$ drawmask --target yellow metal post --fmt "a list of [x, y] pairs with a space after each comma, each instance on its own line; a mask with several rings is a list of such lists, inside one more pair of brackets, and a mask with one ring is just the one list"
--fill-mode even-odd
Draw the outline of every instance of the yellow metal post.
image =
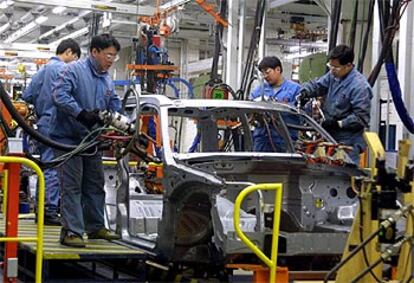
[[16, 163], [25, 165], [33, 169], [38, 176], [38, 203], [37, 226], [37, 237], [25, 237], [7, 238], [3, 238], [0, 240], [1, 242], [12, 241], [37, 241], [36, 254], [36, 260], [35, 283], [41, 283], [42, 279], [43, 250], [43, 237], [44, 215], [45, 184], [44, 176], [42, 171], [38, 165], [32, 161], [28, 159], [20, 157], [4, 156], [0, 156], [0, 163]]
[[[396, 279], [400, 282], [409, 282], [412, 274], [413, 258], [412, 256], [413, 252], [413, 246], [411, 242], [405, 242], [402, 246], [400, 251], [397, 268], [397, 274]], [[399, 142], [398, 161], [397, 172], [399, 177], [404, 177], [405, 172], [405, 167], [408, 162], [411, 143], [409, 140], [403, 140]], [[410, 212], [407, 217], [406, 224], [405, 236], [414, 236], [414, 217], [412, 212]], [[409, 193], [405, 193], [403, 197], [404, 205], [414, 204], [414, 180], [411, 180], [411, 190]]]
[[[263, 184], [253, 185], [248, 187], [241, 191], [237, 197], [235, 202], [234, 213], [234, 227], [237, 235], [247, 246], [251, 250], [270, 268], [270, 278], [269, 282], [273, 283], [276, 282], [277, 259], [278, 249], [278, 241], [280, 221], [281, 208], [282, 202], [282, 198], [283, 186], [279, 182], [274, 184]], [[247, 237], [240, 228], [240, 207], [245, 197], [252, 192], [253, 192], [259, 190], [275, 190], [274, 212], [272, 242], [271, 259], [270, 259]]]
[[[364, 138], [368, 146], [370, 155], [371, 177], [363, 180], [360, 195], [362, 205], [357, 210], [345, 248], [342, 259], [346, 258], [352, 250], [352, 246], [358, 246], [361, 242], [361, 238], [365, 239], [368, 235], [377, 230], [379, 225], [378, 220], [372, 220], [371, 214], [372, 198], [371, 189], [380, 190], [380, 187], [372, 188], [372, 181], [374, 180], [377, 173], [376, 160], [379, 159], [385, 158], [385, 151], [381, 142], [377, 134], [372, 132], [364, 132]], [[366, 268], [366, 264], [363, 251], [361, 250], [340, 269], [337, 271], [336, 282], [349, 282], [359, 274], [363, 270]], [[373, 262], [379, 258], [381, 254], [377, 251], [376, 247], [378, 240], [374, 239], [370, 243], [366, 245], [366, 250], [368, 262]], [[374, 279], [371, 274], [366, 274], [359, 282], [363, 283], [373, 282]], [[372, 271], [379, 279], [381, 276], [382, 264], [380, 264]], [[359, 216], [363, 207], [362, 223]], [[362, 235], [360, 235], [360, 228], [363, 222]], [[354, 179], [351, 185], [355, 186]]]

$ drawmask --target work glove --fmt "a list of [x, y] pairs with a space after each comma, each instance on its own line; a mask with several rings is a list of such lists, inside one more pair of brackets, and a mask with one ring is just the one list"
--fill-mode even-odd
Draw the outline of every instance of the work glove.
[[335, 120], [331, 118], [328, 118], [322, 122], [321, 126], [325, 129], [329, 131], [330, 130], [334, 130], [339, 129], [339, 125], [338, 121]]
[[302, 107], [307, 104], [310, 100], [311, 99], [310, 94], [310, 93], [306, 88], [302, 88], [299, 93], [300, 94], [296, 97], [297, 105], [301, 107]]
[[81, 111], [76, 118], [79, 122], [83, 124], [86, 128], [91, 129], [94, 125], [98, 123], [102, 123], [101, 119], [99, 117], [99, 109], [95, 109], [90, 111], [84, 110]]

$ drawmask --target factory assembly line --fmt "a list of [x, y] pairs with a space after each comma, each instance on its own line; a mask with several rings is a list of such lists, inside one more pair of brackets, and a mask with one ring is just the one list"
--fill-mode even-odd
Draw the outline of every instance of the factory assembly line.
[[[412, 2], [407, 0], [379, 1], [302, 0], [217, 1], [218, 7], [206, 0], [152, 1], [100, 1], [64, 2], [59, 13], [49, 8], [61, 4], [53, 0], [0, 1], [1, 18], [0, 64], [6, 56], [16, 56], [22, 61], [17, 70], [22, 75], [16, 80], [0, 67], [0, 252], [3, 257], [0, 267], [4, 282], [246, 282], [294, 283], [298, 280], [320, 280], [339, 283], [414, 282], [414, 165], [410, 140], [414, 127], [410, 112], [414, 107], [407, 92], [412, 89], [411, 74], [412, 51], [414, 24]], [[36, 72], [26, 72], [22, 55], [36, 57]], [[20, 22], [14, 21], [13, 12], [22, 13]], [[370, 75], [362, 73], [370, 63], [373, 67]], [[53, 14], [53, 24], [42, 24]], [[10, 55], [12, 46], [20, 51]], [[379, 77], [383, 64], [386, 72]]]
[[[236, 198], [245, 188], [264, 183], [277, 183], [283, 185], [283, 197], [278, 238], [278, 260], [291, 270], [314, 271], [320, 266], [333, 266], [343, 252], [357, 211], [359, 188], [350, 178], [369, 179], [368, 175], [354, 164], [346, 154], [347, 147], [336, 143], [322, 127], [304, 112], [286, 104], [212, 99], [173, 99], [159, 95], [140, 95], [133, 89], [134, 97], [129, 97], [124, 104], [124, 114], [105, 111], [99, 113], [104, 126], [92, 130], [91, 135], [78, 148], [70, 148], [66, 158], [75, 152], [93, 147], [105, 147], [109, 154], [107, 164], [105, 168], [106, 220], [108, 228], [119, 233], [122, 238], [114, 243], [127, 247], [125, 251], [121, 251], [116, 255], [129, 254], [139, 262], [146, 260], [169, 270], [168, 266], [194, 268], [194, 274], [205, 268], [209, 276], [231, 276], [233, 268], [247, 264], [256, 265], [260, 262], [250, 248], [239, 240], [234, 225], [234, 214]], [[258, 191], [247, 197], [240, 207], [240, 229], [266, 254], [270, 254], [274, 226], [275, 192]], [[283, 152], [266, 153], [253, 151], [252, 127], [272, 124], [283, 138]], [[25, 130], [24, 120], [14, 108], [8, 109]], [[54, 165], [65, 162], [65, 158], [59, 158], [43, 166]], [[2, 94], [3, 103], [9, 107], [14, 105]], [[308, 263], [305, 267], [299, 259], [307, 258]], [[101, 260], [112, 257], [104, 252]], [[183, 137], [188, 133], [195, 133], [190, 137]], [[143, 274], [137, 265], [137, 273]]]

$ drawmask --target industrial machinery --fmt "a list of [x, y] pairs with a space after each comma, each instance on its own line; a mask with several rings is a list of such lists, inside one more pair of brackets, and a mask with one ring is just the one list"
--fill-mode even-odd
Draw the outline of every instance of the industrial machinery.
[[[166, 260], [175, 262], [221, 264], [251, 253], [238, 239], [233, 228], [233, 212], [234, 202], [239, 192], [247, 186], [259, 183], [283, 183], [284, 189], [282, 213], [279, 241], [279, 255], [288, 260], [298, 256], [312, 257], [323, 255], [329, 257], [341, 255], [356, 210], [357, 198], [351, 186], [351, 176], [364, 175], [350, 160], [342, 146], [337, 144], [318, 124], [304, 113], [284, 104], [223, 100], [171, 100], [165, 96], [147, 95], [139, 98], [139, 107], [132, 101], [127, 102], [127, 111], [131, 112], [132, 121], [136, 126], [135, 141], [117, 142], [116, 146], [119, 158], [117, 169], [111, 167], [106, 170], [106, 213], [109, 227], [122, 235], [122, 241], [139, 246], [156, 253]], [[273, 196], [270, 191], [251, 196], [243, 205], [241, 217], [242, 230], [261, 248], [268, 251], [271, 242], [272, 226]], [[273, 125], [285, 142], [285, 149], [280, 152], [253, 152], [251, 129], [259, 123]], [[154, 121], [154, 130], [150, 134], [143, 121], [150, 118]], [[139, 156], [136, 167], [127, 166], [131, 157], [133, 153]]]

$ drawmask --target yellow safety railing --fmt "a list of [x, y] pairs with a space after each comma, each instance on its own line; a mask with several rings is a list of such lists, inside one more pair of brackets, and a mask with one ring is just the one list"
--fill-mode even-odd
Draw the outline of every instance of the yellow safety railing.
[[[275, 183], [273, 184], [263, 184], [253, 185], [246, 188], [241, 191], [237, 197], [235, 202], [234, 213], [234, 227], [237, 235], [247, 246], [251, 250], [270, 268], [270, 278], [269, 282], [273, 283], [276, 282], [277, 259], [278, 249], [278, 239], [279, 233], [280, 219], [282, 200], [283, 185], [280, 183]], [[271, 190], [275, 191], [274, 209], [273, 230], [272, 238], [271, 259], [270, 259], [247, 237], [240, 228], [240, 207], [245, 197], [252, 192], [256, 191], [258, 190]]]
[[[45, 190], [45, 184], [44, 175], [42, 171], [38, 165], [32, 161], [28, 159], [20, 157], [4, 156], [0, 156], [0, 163], [16, 163], [25, 165], [33, 169], [38, 176], [38, 201], [37, 224], [37, 237], [6, 237], [0, 238], [0, 242], [37, 242], [36, 255], [35, 283], [40, 283], [42, 280], [43, 249], [44, 208]], [[6, 188], [7, 192], [7, 186], [2, 188]]]

